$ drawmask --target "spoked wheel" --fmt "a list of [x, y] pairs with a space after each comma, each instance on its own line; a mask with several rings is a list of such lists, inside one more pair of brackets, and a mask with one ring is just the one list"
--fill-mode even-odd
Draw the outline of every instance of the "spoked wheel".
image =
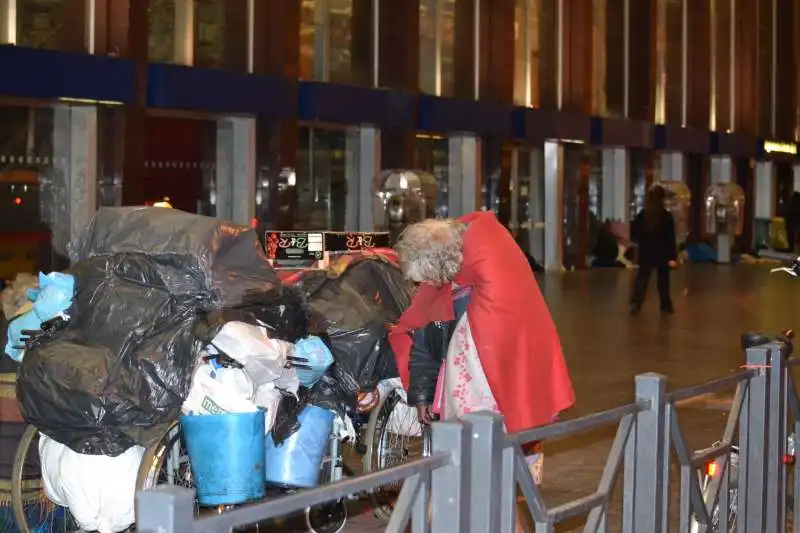
[[[161, 439], [147, 449], [141, 462], [137, 478], [137, 490], [147, 490], [162, 484], [173, 485], [193, 490], [195, 487], [188, 456], [183, 440], [179, 424], [175, 423], [168, 428]], [[199, 506], [195, 501], [195, 515], [199, 514]]]
[[339, 533], [344, 530], [347, 519], [347, 512], [346, 501], [344, 499], [327, 503], [306, 509], [305, 514], [306, 527], [308, 528], [309, 533]]
[[47, 501], [42, 491], [41, 476], [41, 464], [39, 454], [39, 433], [36, 427], [28, 425], [24, 432], [17, 449], [12, 467], [11, 487], [12, 511], [20, 533], [69, 533], [76, 532], [80, 529], [67, 508], [56, 506]]
[[[371, 413], [365, 436], [367, 452], [364, 456], [364, 473], [390, 468], [423, 457], [430, 445], [429, 431], [422, 428], [417, 418], [416, 410], [406, 404], [401, 392], [395, 389], [385, 396]], [[388, 522], [393, 511], [396, 500], [402, 487], [402, 481], [375, 488], [371, 494], [373, 501], [375, 517]]]

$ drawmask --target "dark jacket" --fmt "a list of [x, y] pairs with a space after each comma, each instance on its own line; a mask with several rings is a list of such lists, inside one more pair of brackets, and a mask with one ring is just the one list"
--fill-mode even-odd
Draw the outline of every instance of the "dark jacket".
[[660, 221], [656, 228], [651, 230], [646, 227], [644, 216], [644, 211], [640, 211], [631, 224], [631, 239], [638, 244], [638, 260], [640, 265], [655, 266], [664, 266], [670, 261], [677, 261], [677, 248], [673, 215], [664, 209], [661, 214]]
[[447, 353], [448, 347], [458, 320], [465, 312], [469, 297], [465, 296], [454, 300], [455, 320], [446, 322], [433, 322], [422, 328], [415, 331], [412, 336], [413, 342], [409, 366], [410, 380], [408, 394], [408, 401], [410, 405], [431, 405], [434, 401], [436, 386], [440, 370]]

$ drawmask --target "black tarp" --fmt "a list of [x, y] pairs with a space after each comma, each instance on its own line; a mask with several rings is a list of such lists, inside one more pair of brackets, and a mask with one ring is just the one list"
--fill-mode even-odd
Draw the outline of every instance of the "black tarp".
[[79, 453], [117, 455], [135, 443], [147, 446], [180, 414], [180, 408], [188, 393], [193, 367], [203, 343], [196, 335], [195, 326], [220, 309], [248, 307], [262, 318], [275, 317], [274, 331], [289, 337], [286, 309], [303, 310], [299, 297], [281, 286], [259, 247], [255, 232], [246, 227], [163, 208], [117, 208], [100, 211], [70, 250], [74, 263], [69, 272], [76, 276], [76, 289], [68, 326], [50, 339], [27, 350], [18, 373], [17, 394], [24, 420]]

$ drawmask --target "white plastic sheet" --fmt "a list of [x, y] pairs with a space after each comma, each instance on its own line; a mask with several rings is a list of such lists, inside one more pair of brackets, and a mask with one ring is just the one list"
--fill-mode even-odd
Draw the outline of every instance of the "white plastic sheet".
[[135, 522], [135, 492], [138, 469], [145, 451], [143, 447], [133, 446], [118, 457], [78, 454], [62, 444], [40, 433], [39, 450], [45, 495], [57, 505], [68, 508], [82, 530], [103, 533], [117, 533], [125, 530]]

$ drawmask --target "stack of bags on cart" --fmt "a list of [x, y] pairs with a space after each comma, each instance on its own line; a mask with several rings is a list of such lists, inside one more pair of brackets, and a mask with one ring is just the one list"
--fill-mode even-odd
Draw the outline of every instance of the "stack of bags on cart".
[[57, 504], [68, 507], [82, 529], [110, 533], [126, 529], [134, 520], [134, 493], [141, 459], [147, 447], [158, 442], [182, 411], [197, 414], [275, 407], [283, 391], [294, 392], [311, 366], [296, 362], [294, 343], [308, 341], [308, 321], [302, 297], [282, 286], [266, 259], [253, 229], [165, 208], [112, 208], [99, 211], [84, 232], [70, 247], [70, 270], [40, 277], [39, 288], [26, 294], [28, 301], [10, 323], [3, 346], [7, 355], [20, 362], [16, 392], [25, 421], [41, 430], [39, 446], [46, 493]]

